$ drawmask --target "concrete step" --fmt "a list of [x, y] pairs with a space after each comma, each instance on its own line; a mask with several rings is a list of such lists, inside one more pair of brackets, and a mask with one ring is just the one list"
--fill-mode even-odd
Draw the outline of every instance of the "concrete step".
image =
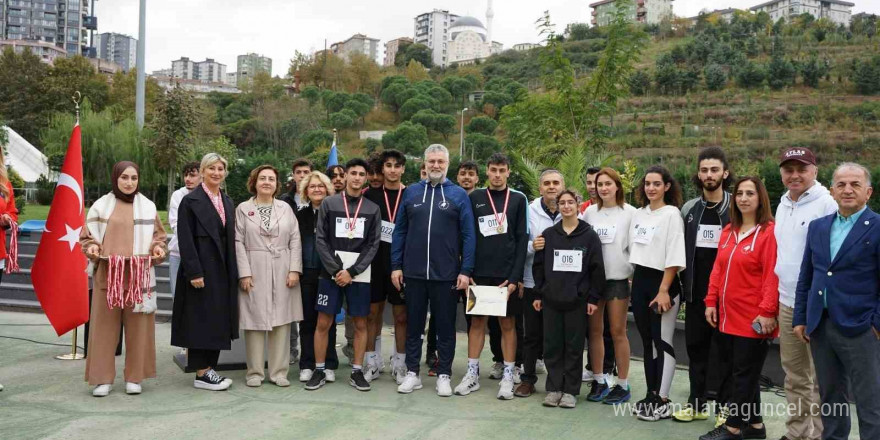
[[[0, 310], [26, 311], [27, 312], [43, 312], [39, 302], [35, 300], [20, 300], [4, 298], [0, 295]], [[164, 310], [160, 308], [156, 313], [157, 321], [164, 322], [171, 318], [171, 310]]]

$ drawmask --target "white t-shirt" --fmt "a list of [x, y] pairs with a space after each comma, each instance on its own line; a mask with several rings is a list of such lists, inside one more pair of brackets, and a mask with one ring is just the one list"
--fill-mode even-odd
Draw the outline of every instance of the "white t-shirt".
[[636, 210], [632, 205], [626, 204], [623, 205], [599, 210], [598, 205], [590, 205], [580, 218], [587, 222], [600, 237], [606, 277], [607, 280], [626, 280], [633, 274], [633, 268], [629, 261], [630, 231], [632, 219]]
[[169, 242], [168, 247], [170, 254], [179, 257], [179, 246], [177, 236], [178, 210], [183, 197], [189, 194], [191, 191], [184, 186], [175, 191], [172, 195], [169, 203], [168, 218], [173, 234]]
[[629, 238], [630, 248], [629, 263], [662, 271], [670, 267], [679, 267], [682, 271], [686, 266], [686, 260], [684, 230], [684, 224], [679, 209], [673, 206], [667, 205], [655, 211], [651, 211], [649, 206], [639, 209], [635, 212], [631, 221]]

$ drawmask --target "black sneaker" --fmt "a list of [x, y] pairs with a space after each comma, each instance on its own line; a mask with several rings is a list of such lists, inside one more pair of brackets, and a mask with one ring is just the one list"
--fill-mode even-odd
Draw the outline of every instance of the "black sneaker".
[[304, 388], [307, 390], [316, 390], [322, 387], [326, 384], [326, 375], [324, 370], [316, 370], [306, 384]]
[[741, 430], [742, 438], [745, 439], [767, 439], [766, 429], [766, 425], [763, 425], [759, 428], [753, 428], [750, 424]]
[[605, 398], [604, 397], [603, 403], [611, 405], [624, 403], [629, 401], [631, 397], [631, 392], [628, 387], [626, 389], [619, 385], [615, 385], [609, 392]]
[[232, 383], [219, 375], [212, 369], [208, 369], [202, 376], [197, 375], [194, 381], [194, 387], [198, 389], [202, 389], [214, 391], [220, 391], [228, 389]]
[[607, 383], [598, 383], [598, 381], [594, 381], [591, 386], [591, 390], [588, 395], [586, 400], [593, 402], [599, 402], [603, 400], [608, 394], [610, 390]]
[[641, 409], [647, 405], [653, 400], [654, 394], [650, 392], [648, 392], [645, 398], [636, 402], [633, 406], [633, 413], [638, 414], [641, 410]]
[[699, 440], [739, 440], [743, 439], [742, 432], [739, 434], [734, 434], [729, 431], [725, 425], [722, 425], [703, 435], [699, 437]]
[[371, 387], [370, 383], [366, 381], [364, 374], [362, 370], [356, 370], [351, 373], [350, 380], [350, 385], [360, 391], [370, 391]]

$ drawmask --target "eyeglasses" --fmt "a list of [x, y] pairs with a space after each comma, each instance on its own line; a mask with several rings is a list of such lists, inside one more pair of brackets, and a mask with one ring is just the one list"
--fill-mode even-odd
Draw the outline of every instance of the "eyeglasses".
[[322, 184], [312, 184], [314, 185], [310, 185], [306, 188], [309, 190], [320, 190], [325, 189], [325, 186]]

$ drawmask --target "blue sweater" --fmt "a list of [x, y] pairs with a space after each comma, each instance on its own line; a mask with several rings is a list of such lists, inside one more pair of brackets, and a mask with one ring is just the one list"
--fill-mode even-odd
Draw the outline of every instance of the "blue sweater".
[[474, 220], [470, 199], [464, 189], [446, 179], [440, 184], [432, 187], [427, 179], [405, 188], [397, 215], [392, 239], [391, 260], [392, 270], [403, 270], [404, 276], [410, 278], [438, 281], [454, 281], [459, 274], [471, 276], [474, 266], [474, 259], [476, 242]]

